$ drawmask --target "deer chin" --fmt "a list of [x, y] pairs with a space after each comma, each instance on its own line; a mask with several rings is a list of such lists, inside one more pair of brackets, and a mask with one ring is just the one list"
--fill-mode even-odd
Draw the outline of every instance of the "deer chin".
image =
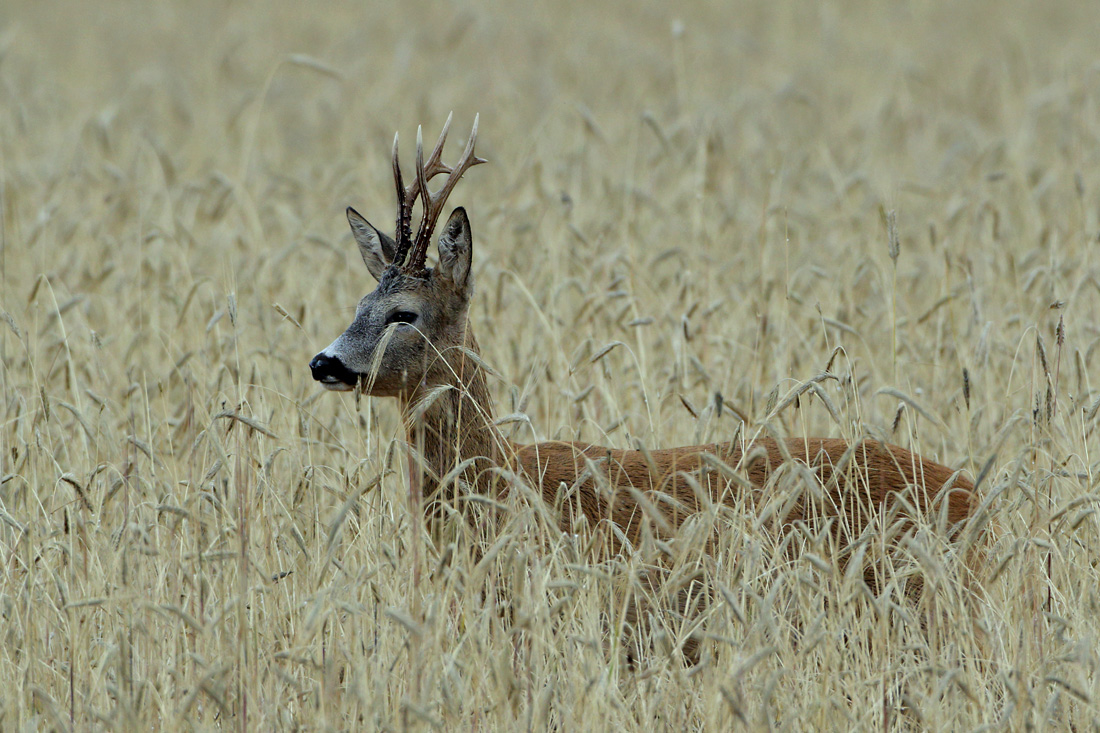
[[355, 389], [355, 385], [334, 378], [330, 378], [320, 382], [325, 389], [332, 391], [352, 391]]

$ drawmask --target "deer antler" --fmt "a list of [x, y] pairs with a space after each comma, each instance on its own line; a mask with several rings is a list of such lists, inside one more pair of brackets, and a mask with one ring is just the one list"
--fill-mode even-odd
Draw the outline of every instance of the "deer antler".
[[[392, 158], [392, 162], [398, 201], [398, 211], [395, 237], [396, 241], [395, 264], [401, 265], [405, 260], [412, 243], [411, 230], [412, 211], [417, 198], [426, 187], [421, 179], [428, 180], [441, 173], [450, 173], [452, 169], [441, 162], [441, 155], [453, 116], [451, 112], [446, 120], [439, 138], [426, 166], [420, 171], [411, 185], [405, 188], [398, 157], [399, 135], [395, 133]], [[418, 166], [421, 166], [419, 134], [418, 129]]]
[[[458, 163], [453, 168], [441, 162], [441, 155], [451, 120], [450, 115], [426, 165], [423, 160], [422, 130], [418, 127], [417, 144], [417, 179], [406, 189], [402, 186], [395, 148], [394, 163], [398, 188], [401, 192], [398, 228], [399, 244], [395, 262], [403, 262], [402, 269], [409, 274], [423, 271], [430, 238], [447, 199], [451, 192], [462, 176], [470, 167], [487, 161], [474, 156], [479, 117], [476, 115], [464, 153]], [[423, 211], [415, 241], [409, 246], [409, 240], [412, 206], [417, 195], [421, 196]], [[428, 182], [439, 173], [447, 173], [448, 177], [441, 189], [434, 195], [428, 187]], [[408, 258], [403, 257], [408, 251]]]

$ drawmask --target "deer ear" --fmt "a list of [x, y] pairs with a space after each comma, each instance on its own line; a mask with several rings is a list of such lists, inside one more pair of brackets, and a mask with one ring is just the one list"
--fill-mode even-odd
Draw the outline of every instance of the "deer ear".
[[459, 291], [468, 293], [472, 288], [472, 283], [469, 275], [472, 257], [472, 238], [469, 220], [464, 208], [458, 207], [451, 214], [440, 237], [438, 245], [438, 270], [441, 275], [451, 280]]
[[359, 248], [363, 260], [371, 274], [376, 280], [380, 280], [384, 271], [391, 263], [395, 254], [395, 244], [391, 238], [379, 231], [357, 212], [352, 208], [348, 206], [346, 213], [351, 230]]

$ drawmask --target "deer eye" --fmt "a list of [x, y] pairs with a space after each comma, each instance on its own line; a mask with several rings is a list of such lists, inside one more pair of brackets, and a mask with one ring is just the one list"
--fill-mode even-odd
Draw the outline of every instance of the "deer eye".
[[416, 321], [418, 316], [415, 312], [407, 311], [396, 311], [388, 316], [386, 320], [386, 325], [395, 324], [410, 324]]

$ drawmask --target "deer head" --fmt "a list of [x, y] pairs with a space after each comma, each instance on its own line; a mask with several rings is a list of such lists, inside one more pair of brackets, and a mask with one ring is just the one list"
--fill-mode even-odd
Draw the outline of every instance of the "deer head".
[[[346, 215], [364, 263], [378, 283], [376, 289], [361, 299], [350, 327], [310, 362], [312, 376], [330, 390], [352, 390], [359, 384], [365, 393], [378, 396], [396, 396], [441, 383], [447, 379], [447, 351], [464, 346], [468, 303], [473, 290], [470, 272], [472, 249], [470, 222], [463, 207], [453, 210], [438, 240], [438, 260], [435, 268], [426, 267], [426, 255], [432, 234], [449, 194], [467, 169], [485, 161], [473, 155], [478, 123], [476, 116], [462, 159], [452, 167], [444, 164], [441, 157], [451, 120], [449, 116], [433, 152], [425, 164], [421, 131], [417, 133], [416, 177], [408, 187], [404, 186], [398, 158], [398, 139], [395, 135], [392, 159], [398, 202], [395, 238], [388, 237], [349, 206]], [[422, 214], [415, 239], [411, 235], [412, 210], [418, 196], [422, 203]], [[440, 174], [448, 174], [445, 183], [434, 195], [427, 186], [430, 180]]]

